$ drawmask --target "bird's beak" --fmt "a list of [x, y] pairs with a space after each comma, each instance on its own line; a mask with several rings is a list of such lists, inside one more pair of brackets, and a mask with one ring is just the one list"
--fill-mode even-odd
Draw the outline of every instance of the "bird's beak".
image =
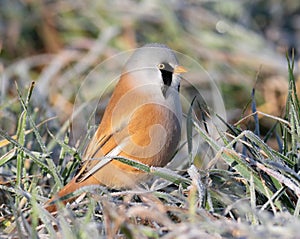
[[187, 72], [186, 68], [185, 68], [182, 66], [179, 65], [174, 68], [174, 73], [178, 74]]

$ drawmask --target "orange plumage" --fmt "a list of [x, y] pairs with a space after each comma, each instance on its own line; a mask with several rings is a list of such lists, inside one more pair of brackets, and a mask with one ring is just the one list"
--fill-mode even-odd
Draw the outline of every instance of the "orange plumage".
[[[55, 211], [56, 207], [53, 201], [71, 193], [82, 187], [92, 185], [104, 185], [113, 188], [128, 188], [133, 187], [141, 181], [146, 179], [148, 175], [139, 170], [112, 158], [113, 157], [114, 156], [129, 158], [151, 166], [165, 166], [171, 159], [175, 151], [180, 138], [181, 126], [181, 106], [178, 92], [180, 79], [179, 74], [185, 71], [183, 67], [179, 66], [175, 54], [167, 47], [160, 44], [149, 44], [136, 50], [126, 64], [120, 79], [116, 86], [99, 126], [84, 153], [82, 166], [78, 174], [63, 188], [51, 199], [46, 203], [45, 208], [49, 211]], [[103, 160], [104, 156], [112, 157], [104, 165]], [[63, 202], [70, 201], [70, 199]]]

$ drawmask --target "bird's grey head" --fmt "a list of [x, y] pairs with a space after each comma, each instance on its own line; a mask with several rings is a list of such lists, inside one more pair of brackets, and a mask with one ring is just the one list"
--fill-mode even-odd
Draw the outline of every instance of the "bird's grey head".
[[140, 78], [147, 79], [154, 84], [159, 84], [163, 95], [165, 98], [169, 88], [179, 91], [180, 82], [180, 78], [175, 71], [175, 69], [179, 64], [175, 54], [170, 48], [163, 44], [154, 43], [150, 44], [147, 44], [142, 47], [135, 50], [133, 54], [129, 59], [125, 65], [125, 72], [135, 72], [136, 75], [140, 75]]

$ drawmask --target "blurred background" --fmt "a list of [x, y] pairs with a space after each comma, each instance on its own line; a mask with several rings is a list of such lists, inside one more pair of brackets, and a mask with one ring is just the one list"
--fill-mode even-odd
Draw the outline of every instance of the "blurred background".
[[[277, 116], [282, 116], [288, 87], [286, 53], [291, 55], [293, 48], [296, 56], [295, 67], [297, 76], [299, 64], [297, 54], [300, 49], [300, 1], [290, 0], [256, 0], [196, 1], [168, 0], [164, 1], [128, 0], [119, 1], [113, 0], [106, 1], [92, 0], [87, 1], [75, 0], [22, 0], [1, 0], [0, 5], [0, 78], [1, 82], [0, 111], [0, 127], [14, 135], [21, 107], [19, 102], [15, 82], [24, 94], [32, 81], [36, 83], [31, 104], [37, 123], [53, 116], [58, 117], [48, 125], [48, 130], [60, 128], [72, 115], [81, 84], [90, 71], [106, 60], [121, 52], [135, 48], [151, 42], [160, 42], [185, 55], [190, 57], [201, 66], [201, 70], [192, 70], [186, 77], [197, 89], [201, 89], [206, 98], [207, 79], [213, 79], [221, 93], [225, 105], [228, 121], [234, 123], [251, 110], [246, 107], [251, 99], [251, 91], [255, 87], [258, 110]], [[112, 64], [102, 64], [104, 75], [121, 68], [124, 62], [116, 62]], [[100, 85], [81, 90], [80, 95], [84, 98], [83, 102], [94, 97], [99, 93], [91, 91], [96, 87], [101, 87], [101, 81]], [[111, 87], [105, 84], [105, 90], [99, 112], [105, 108]], [[269, 119], [261, 118], [262, 132], [271, 126]], [[251, 127], [251, 122], [246, 122], [245, 127]]]

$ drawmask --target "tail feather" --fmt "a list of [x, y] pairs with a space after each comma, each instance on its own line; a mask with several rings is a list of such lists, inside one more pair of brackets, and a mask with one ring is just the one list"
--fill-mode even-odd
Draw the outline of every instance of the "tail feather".
[[92, 176], [91, 176], [82, 182], [76, 182], [77, 178], [76, 176], [55, 195], [49, 200], [48, 200], [44, 206], [45, 209], [49, 212], [53, 212], [57, 211], [57, 203], [56, 205], [57, 200], [59, 200], [64, 204], [66, 204], [75, 200], [79, 196], [72, 196], [71, 194], [77, 190], [85, 186], [95, 185], [99, 185], [100, 184], [98, 180]]

